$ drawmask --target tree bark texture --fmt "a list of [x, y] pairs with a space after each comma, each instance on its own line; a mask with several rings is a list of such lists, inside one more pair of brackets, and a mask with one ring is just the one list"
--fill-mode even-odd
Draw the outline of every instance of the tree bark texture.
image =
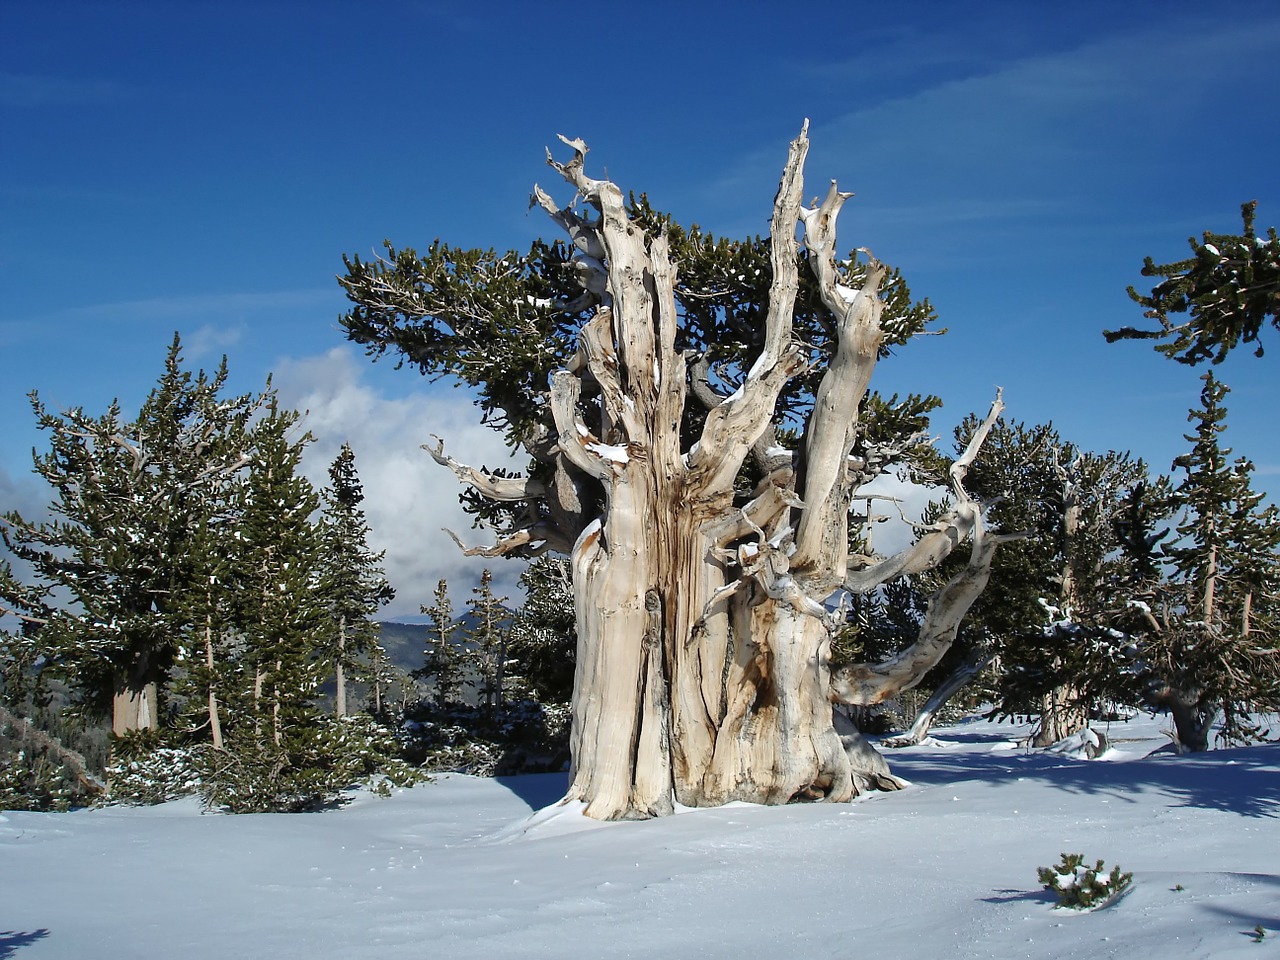
[[117, 672], [112, 702], [112, 731], [114, 735], [121, 736], [133, 731], [155, 729], [158, 725], [158, 682], [145, 669], [139, 668], [134, 670]]

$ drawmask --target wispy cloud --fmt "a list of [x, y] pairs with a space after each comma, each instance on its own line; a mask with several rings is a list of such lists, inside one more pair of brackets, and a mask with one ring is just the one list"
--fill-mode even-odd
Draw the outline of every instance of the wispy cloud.
[[199, 361], [204, 358], [221, 355], [241, 341], [247, 330], [246, 323], [229, 324], [204, 324], [183, 337], [184, 353], [189, 361]]
[[332, 306], [341, 296], [331, 288], [313, 288], [255, 293], [231, 292], [186, 295], [100, 303], [63, 309], [42, 314], [6, 320], [2, 326], [14, 332], [27, 325], [37, 326], [86, 321], [107, 322], [133, 321], [137, 322], [178, 321], [210, 317], [218, 321], [248, 313], [294, 309], [311, 309]]
[[99, 105], [126, 99], [129, 93], [128, 88], [119, 82], [99, 79], [0, 73], [0, 106], [29, 109], [64, 106]]
[[[838, 115], [813, 118], [809, 193], [821, 193], [827, 176], [839, 175], [842, 187], [861, 193], [854, 205], [909, 223], [937, 205], [941, 216], [985, 210], [988, 224], [1034, 212], [1056, 212], [1096, 208], [1099, 191], [1128, 191], [1166, 149], [1192, 150], [1183, 121], [1199, 112], [1212, 112], [1213, 101], [1231, 89], [1256, 87], [1259, 63], [1268, 62], [1280, 41], [1280, 16], [1253, 18], [1250, 23], [1177, 20], [1151, 23], [1064, 48], [1022, 57], [1009, 50], [1001, 60], [984, 63], [957, 59], [953, 69], [921, 68], [915, 82], [884, 85], [885, 95], [861, 86], [852, 72], [847, 82], [852, 108]], [[786, 152], [778, 143], [748, 153], [707, 191], [707, 199], [722, 205], [775, 184]], [[860, 47], [861, 58], [848, 69], [871, 75], [886, 57], [871, 41]], [[896, 49], [894, 73], [898, 80], [911, 49]], [[938, 52], [925, 39], [926, 62]]]

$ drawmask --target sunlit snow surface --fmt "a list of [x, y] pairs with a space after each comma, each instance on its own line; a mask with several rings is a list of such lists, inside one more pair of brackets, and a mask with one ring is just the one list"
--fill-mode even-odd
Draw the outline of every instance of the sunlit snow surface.
[[[1015, 741], [1026, 729], [977, 721], [936, 731], [933, 743], [889, 753], [895, 771], [913, 783], [907, 790], [847, 804], [763, 808], [740, 804], [639, 823], [601, 824], [583, 818], [578, 807], [551, 807], [564, 787], [563, 775], [492, 781], [452, 775], [385, 800], [359, 794], [344, 808], [308, 815], [204, 815], [195, 801], [58, 814], [0, 814], [0, 957], [24, 960], [145, 957], [220, 960], [243, 958], [731, 958], [749, 960], [795, 957], [1174, 959], [1280, 956], [1280, 744], [1189, 757], [1145, 756], [1164, 742], [1158, 721], [1140, 718], [1109, 726], [1115, 748], [1099, 762], [1021, 748]], [[1066, 851], [1134, 872], [1133, 891], [1114, 905], [1088, 915], [1054, 909], [1036, 879], [1036, 867], [1055, 864]], [[1268, 936], [1254, 943], [1258, 923]]]

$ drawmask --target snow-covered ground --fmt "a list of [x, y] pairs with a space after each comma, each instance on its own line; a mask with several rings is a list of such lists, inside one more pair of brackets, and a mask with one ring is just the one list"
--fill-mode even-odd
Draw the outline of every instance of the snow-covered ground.
[[[1013, 742], [1025, 729], [976, 721], [937, 731], [938, 743], [892, 752], [891, 763], [913, 786], [846, 805], [733, 806], [640, 823], [598, 824], [565, 807], [541, 810], [560, 796], [565, 778], [553, 775], [491, 781], [455, 775], [384, 799], [362, 794], [340, 809], [310, 815], [204, 815], [195, 801], [58, 814], [0, 813], [0, 959], [173, 958], [204, 960], [315, 958], [737, 958], [1066, 958], [1159, 960], [1280, 957], [1280, 743], [1189, 757], [1145, 756], [1165, 741], [1155, 720], [1141, 718], [1109, 728], [1118, 748], [1097, 762], [1022, 749]], [[1036, 867], [1055, 864], [1065, 851], [1134, 872], [1132, 892], [1097, 913], [1056, 910], [1036, 879]]]

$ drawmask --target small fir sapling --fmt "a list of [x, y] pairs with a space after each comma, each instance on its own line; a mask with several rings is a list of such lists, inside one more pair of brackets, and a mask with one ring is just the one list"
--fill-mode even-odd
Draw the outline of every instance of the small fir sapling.
[[1054, 906], [1082, 910], [1097, 909], [1115, 900], [1128, 889], [1132, 881], [1133, 873], [1123, 873], [1118, 866], [1113, 867], [1109, 873], [1105, 873], [1104, 861], [1099, 859], [1093, 867], [1086, 866], [1082, 854], [1064, 854], [1056, 867], [1037, 867], [1038, 878], [1045, 888], [1054, 892], [1059, 902]]

